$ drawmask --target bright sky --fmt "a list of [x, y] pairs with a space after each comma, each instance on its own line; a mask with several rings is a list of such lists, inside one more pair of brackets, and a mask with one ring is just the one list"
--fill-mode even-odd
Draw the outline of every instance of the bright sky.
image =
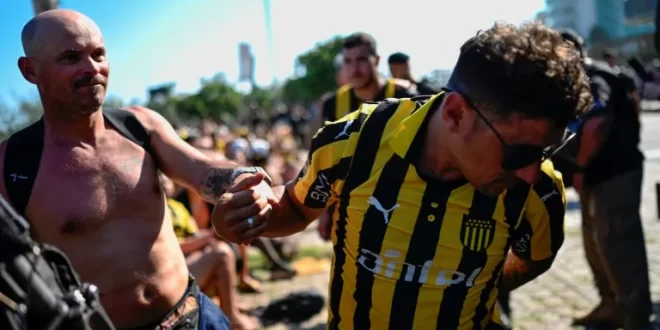
[[[271, 13], [273, 44], [272, 67], [268, 45], [263, 0], [152, 0], [148, 1], [114, 0], [97, 1], [83, 0], [61, 0], [61, 7], [81, 11], [97, 22], [103, 32], [112, 68], [109, 93], [129, 101], [135, 99], [145, 101], [147, 87], [167, 82], [176, 82], [176, 92], [194, 92], [199, 86], [200, 79], [223, 71], [232, 83], [238, 78], [238, 43], [250, 42], [255, 59], [256, 83], [267, 86], [274, 78], [282, 81], [293, 74], [295, 58], [319, 42], [337, 35], [346, 35], [356, 31], [371, 33], [378, 42], [378, 51], [384, 57], [380, 65], [381, 72], [387, 72], [385, 58], [394, 51], [402, 51], [410, 55], [413, 74], [422, 75], [438, 68], [452, 68], [460, 45], [480, 29], [488, 28], [496, 20], [518, 22], [530, 19], [544, 7], [544, 0], [409, 0], [392, 2], [373, 0], [271, 0]], [[20, 33], [23, 26], [33, 15], [31, 0], [6, 0], [0, 2], [0, 73], [0, 98], [13, 104], [14, 96], [25, 97], [36, 95], [36, 88], [23, 80], [16, 64], [17, 58], [23, 54], [20, 42]]]

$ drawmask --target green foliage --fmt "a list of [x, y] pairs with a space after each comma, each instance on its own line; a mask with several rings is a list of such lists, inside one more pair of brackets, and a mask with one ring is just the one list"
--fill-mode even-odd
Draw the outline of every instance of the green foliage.
[[336, 71], [334, 64], [335, 57], [341, 52], [343, 38], [338, 36], [325, 42], [317, 44], [313, 49], [303, 54], [298, 57], [296, 63], [298, 67], [297, 71], [303, 73], [297, 77], [290, 79], [283, 85], [282, 96], [285, 101], [294, 101], [313, 102], [327, 92], [334, 90], [336, 87], [335, 77]]
[[268, 109], [272, 107], [276, 98], [277, 91], [273, 88], [262, 88], [255, 85], [250, 94], [245, 96], [245, 100], [247, 104], [254, 104], [258, 105], [261, 109]]
[[234, 116], [243, 108], [243, 104], [242, 95], [224, 80], [217, 76], [212, 79], [202, 81], [202, 87], [197, 93], [180, 98], [176, 103], [177, 112], [182, 117], [186, 119], [199, 119], [210, 118], [216, 120], [220, 120], [228, 114]]

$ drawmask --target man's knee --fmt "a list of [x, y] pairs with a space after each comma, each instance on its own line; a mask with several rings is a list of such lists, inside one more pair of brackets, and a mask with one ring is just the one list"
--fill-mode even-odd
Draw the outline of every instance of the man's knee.
[[228, 243], [221, 241], [216, 241], [208, 249], [207, 253], [211, 253], [216, 260], [223, 265], [229, 264], [235, 262], [235, 258], [234, 253]]

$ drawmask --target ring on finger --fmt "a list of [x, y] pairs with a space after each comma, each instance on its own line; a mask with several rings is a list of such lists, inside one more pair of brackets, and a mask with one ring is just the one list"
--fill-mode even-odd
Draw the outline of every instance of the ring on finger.
[[254, 221], [253, 217], [249, 217], [247, 220], [248, 225], [251, 230], [254, 226]]

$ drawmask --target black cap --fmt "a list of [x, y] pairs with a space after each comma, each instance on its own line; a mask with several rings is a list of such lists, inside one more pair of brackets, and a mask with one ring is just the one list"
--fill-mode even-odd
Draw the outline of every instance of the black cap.
[[396, 53], [391, 54], [388, 59], [388, 64], [399, 64], [408, 63], [409, 59], [409, 56], [405, 54], [400, 52], [396, 52]]
[[583, 56], [584, 58], [584, 41], [582, 37], [576, 32], [574, 30], [570, 29], [566, 28], [568, 29], [560, 29], [559, 31], [562, 37], [566, 40], [571, 42], [575, 45], [579, 52], [582, 58]]

